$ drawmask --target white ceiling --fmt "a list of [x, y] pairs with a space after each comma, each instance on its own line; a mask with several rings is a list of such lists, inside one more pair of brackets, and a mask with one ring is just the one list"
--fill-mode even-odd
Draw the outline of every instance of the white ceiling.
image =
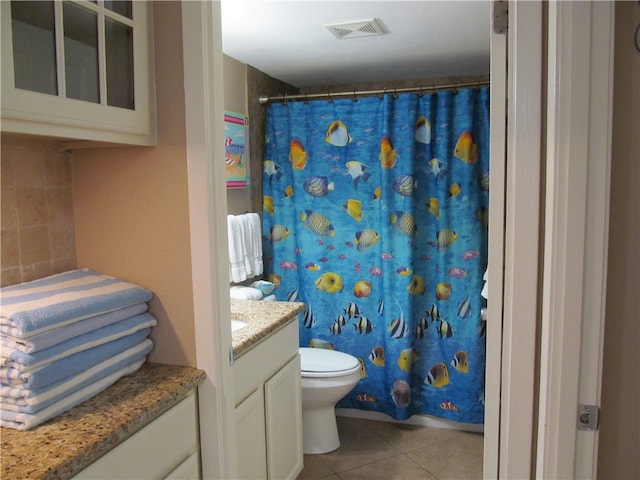
[[[403, 1], [320, 1], [298, 0], [281, 1], [271, 0], [221, 0], [223, 49], [225, 54], [281, 80], [298, 87], [318, 86], [360, 82], [378, 82], [489, 74], [491, 1], [435, 1], [425, 0]], [[322, 25], [371, 19], [377, 19], [388, 33], [380, 36], [338, 39]]]

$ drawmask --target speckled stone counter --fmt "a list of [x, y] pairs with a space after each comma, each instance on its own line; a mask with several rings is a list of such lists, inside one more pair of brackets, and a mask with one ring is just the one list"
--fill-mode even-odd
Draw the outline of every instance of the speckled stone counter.
[[107, 389], [91, 399], [31, 430], [21, 431], [4, 428], [0, 429], [1, 441], [0, 459], [1, 467], [0, 478], [9, 480], [28, 479], [63, 479], [70, 478], [182, 400], [205, 379], [205, 372], [196, 368], [146, 363], [136, 373], [123, 378]]
[[235, 357], [237, 358], [258, 343], [291, 321], [295, 319], [297, 314], [303, 311], [305, 307], [304, 303], [296, 302], [262, 301], [231, 300], [231, 318], [246, 321], [247, 326], [232, 333], [232, 343]]

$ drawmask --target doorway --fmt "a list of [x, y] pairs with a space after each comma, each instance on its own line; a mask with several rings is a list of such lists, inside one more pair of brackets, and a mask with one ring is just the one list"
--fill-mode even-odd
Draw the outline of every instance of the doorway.
[[[518, 161], [505, 170], [504, 215], [497, 220], [504, 235], [504, 281], [500, 281], [502, 257], [491, 283], [501, 300], [492, 314], [502, 328], [495, 329], [502, 335], [495, 353], [500, 361], [488, 378], [496, 383], [490, 388], [498, 397], [494, 420], [489, 424], [496, 430], [492, 434], [485, 430], [485, 478], [501, 477], [510, 478], [531, 477], [533, 469], [532, 441], [534, 428], [536, 388], [534, 339], [536, 326], [539, 241], [537, 221], [530, 222], [532, 215], [537, 220], [540, 216], [538, 211], [531, 213], [531, 205], [540, 205], [539, 179], [530, 173], [540, 172], [540, 123], [541, 88], [542, 54], [540, 50], [542, 30], [542, 5], [534, 2], [514, 2], [509, 17], [509, 66], [510, 76], [503, 86], [511, 101], [496, 125], [504, 125], [507, 116], [510, 139], [501, 143], [506, 158]], [[217, 275], [214, 268], [203, 278], [196, 278], [208, 286], [210, 292], [198, 292], [203, 298], [221, 300], [210, 304], [213, 315], [196, 319], [197, 337], [202, 331], [210, 337], [201, 343], [199, 364], [213, 372], [216, 392], [206, 407], [216, 418], [225, 418], [224, 393], [233, 387], [226, 382], [225, 357], [227, 353], [224, 339], [212, 334], [229, 335], [228, 326], [210, 325], [212, 317], [226, 318], [228, 303], [216, 289], [216, 285], [226, 285], [224, 275]], [[219, 455], [220, 464], [204, 466], [221, 472], [220, 476], [232, 476], [235, 452], [229, 452], [225, 445], [234, 433], [224, 431], [224, 427], [207, 421], [201, 424], [205, 431], [203, 448], [213, 448]], [[210, 232], [225, 230], [215, 220], [225, 215], [226, 202], [222, 176], [215, 170], [208, 175], [189, 177], [196, 183], [207, 183], [212, 177], [216, 186], [222, 186], [221, 192], [208, 191], [209, 216], [204, 215], [204, 222]], [[202, 98], [212, 99], [213, 112], [200, 113], [207, 126], [219, 122], [215, 113], [224, 110], [215, 97], [220, 94], [220, 77], [209, 71], [199, 79], [191, 78], [192, 86], [208, 90], [196, 99], [202, 104]], [[185, 39], [185, 51], [192, 55], [191, 47], [201, 51], [200, 45], [211, 43], [209, 35], [201, 35], [194, 44]], [[213, 142], [206, 140], [207, 155], [198, 157], [202, 167], [217, 155]], [[211, 237], [206, 232], [197, 240], [210, 255]], [[203, 15], [198, 11], [186, 25], [201, 25]], [[206, 13], [214, 19], [214, 25], [204, 25], [216, 32], [219, 10]], [[196, 51], [195, 60], [209, 62], [208, 52]], [[188, 1], [183, 7], [183, 23], [185, 10], [205, 8]], [[205, 255], [206, 259], [215, 267], [218, 260]], [[215, 251], [222, 258], [225, 250], [216, 246]], [[203, 138], [211, 137], [211, 132], [200, 132]], [[494, 37], [495, 43], [503, 43], [506, 52], [506, 39], [501, 42]], [[195, 59], [185, 56], [185, 65]], [[492, 75], [494, 93], [496, 77]], [[497, 467], [486, 467], [493, 462]]]
[[[492, 375], [496, 374], [496, 378], [487, 381], [488, 388], [494, 389], [494, 393], [487, 393], [488, 397], [496, 399], [494, 404], [497, 411], [500, 400], [499, 392], [500, 386], [500, 369], [501, 333], [494, 329], [488, 341], [495, 346], [491, 348], [492, 361], [496, 362], [490, 370]], [[491, 410], [495, 407], [489, 407], [487, 415], [495, 425], [489, 429], [493, 432], [489, 435], [496, 438], [488, 440], [491, 446], [485, 446], [485, 461], [488, 471], [487, 476], [489, 477], [498, 475], [490, 472], [497, 472], [497, 454], [498, 450], [497, 435], [499, 428], [497, 423], [499, 416], [495, 411]], [[310, 93], [326, 91], [335, 91], [339, 88], [346, 90], [352, 88], [360, 90], [367, 90], [377, 88], [382, 89], [386, 85], [390, 90], [396, 86], [401, 87], [411, 83], [409, 82], [398, 82], [396, 83], [386, 82], [373, 83], [344, 86], [335, 85], [309, 86], [303, 89], [303, 93]], [[497, 239], [493, 255], [497, 255], [495, 259], [499, 259], [499, 266], [494, 268], [496, 270], [494, 287], [496, 304], [501, 304], [501, 297], [503, 242]], [[500, 174], [496, 173], [492, 182], [496, 182], [497, 187], [492, 187], [496, 192], [493, 201], [496, 206], [504, 202], [504, 173]], [[251, 108], [265, 109], [256, 102], [257, 98], [248, 98], [249, 108], [249, 117], [254, 120], [258, 114], [253, 114]], [[262, 208], [262, 194], [252, 194], [254, 201], [253, 208]], [[496, 129], [497, 135], [503, 135], [501, 139], [496, 136], [497, 140], [492, 140], [496, 145], [503, 144], [504, 146], [504, 130]], [[494, 220], [498, 226], [498, 231], [502, 231], [503, 216], [499, 216], [498, 220]], [[499, 215], [504, 214], [504, 207], [497, 206], [494, 211]], [[506, 40], [499, 45], [504, 49], [499, 55], [506, 56]], [[247, 90], [256, 94], [266, 93], [251, 87]], [[486, 31], [490, 31], [489, 15], [487, 15], [486, 22]], [[501, 325], [501, 318], [497, 317], [494, 319], [496, 325]], [[503, 57], [501, 63], [496, 61], [496, 65], [506, 65], [505, 60]], [[428, 91], [429, 85], [429, 81], [424, 81], [424, 86]], [[258, 128], [252, 119], [252, 130]], [[500, 315], [502, 308], [493, 308]], [[225, 21], [223, 3], [222, 16], [222, 21]], [[469, 77], [462, 77], [461, 80], [469, 80]], [[502, 115], [495, 118], [504, 118], [504, 111]], [[505, 88], [504, 78], [501, 88]], [[504, 152], [502, 152], [502, 161], [504, 161]], [[258, 134], [259, 137], [263, 139], [263, 135]], [[260, 183], [262, 175], [258, 176]], [[259, 189], [259, 185], [255, 185], [255, 188]], [[417, 81], [413, 84], [418, 84], [421, 82]], [[224, 40], [223, 38], [223, 52], [224, 50]], [[299, 39], [300, 43], [305, 40]], [[478, 79], [478, 77], [474, 77], [471, 79]], [[500, 75], [504, 75], [504, 70]], [[498, 107], [495, 111], [499, 111]]]

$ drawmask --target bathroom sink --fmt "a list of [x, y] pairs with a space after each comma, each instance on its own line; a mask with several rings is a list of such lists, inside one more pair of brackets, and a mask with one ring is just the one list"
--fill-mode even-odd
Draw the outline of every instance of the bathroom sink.
[[241, 320], [232, 319], [231, 322], [232, 332], [243, 328], [247, 326], [247, 323]]

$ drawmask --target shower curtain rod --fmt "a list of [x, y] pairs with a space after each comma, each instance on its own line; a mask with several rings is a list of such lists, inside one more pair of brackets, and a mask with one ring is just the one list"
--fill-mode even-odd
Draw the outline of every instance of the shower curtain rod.
[[436, 91], [455, 89], [461, 88], [486, 86], [490, 85], [490, 81], [473, 82], [439, 85], [400, 88], [380, 89], [376, 90], [360, 91], [355, 90], [350, 92], [332, 92], [312, 94], [302, 94], [286, 95], [288, 94], [274, 96], [260, 95], [258, 100], [261, 105], [271, 102], [281, 101], [285, 103], [290, 100], [307, 100], [317, 98], [326, 98], [352, 96], [367, 96], [391, 93], [395, 94], [400, 93], [416, 92], [423, 93], [432, 93]]

